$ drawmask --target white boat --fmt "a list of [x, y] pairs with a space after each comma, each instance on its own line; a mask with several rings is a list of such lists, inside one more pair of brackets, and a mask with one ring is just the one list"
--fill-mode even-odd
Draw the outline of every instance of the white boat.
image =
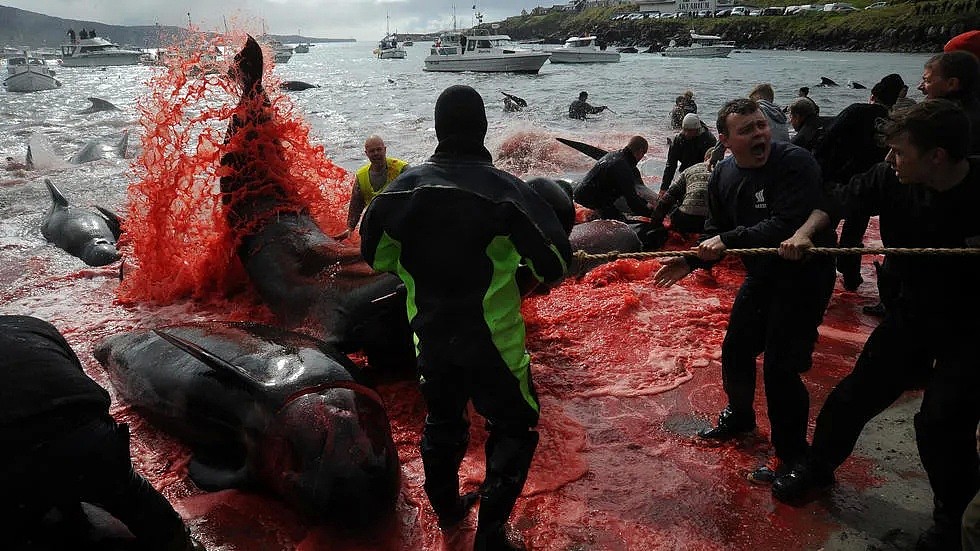
[[727, 57], [735, 49], [735, 45], [733, 41], [724, 41], [720, 36], [710, 35], [700, 35], [691, 30], [690, 36], [692, 41], [690, 46], [678, 46], [673, 39], [661, 54], [667, 57], [685, 57], [718, 58]]
[[31, 92], [55, 89], [62, 85], [55, 77], [55, 72], [46, 65], [41, 57], [23, 56], [17, 57], [11, 57], [7, 59], [8, 76], [3, 80], [3, 86], [10, 92]]
[[612, 63], [620, 61], [620, 53], [614, 50], [607, 50], [596, 45], [597, 38], [593, 35], [583, 37], [572, 37], [567, 40], [562, 47], [552, 50], [550, 59], [550, 63]]
[[476, 29], [459, 34], [460, 39], [454, 42], [439, 40], [430, 49], [430, 55], [424, 59], [424, 71], [457, 72], [471, 71], [476, 72], [508, 72], [537, 74], [552, 53], [538, 50], [530, 50], [513, 46], [508, 35], [492, 35], [485, 29]]
[[309, 53], [309, 43], [301, 43], [293, 47], [293, 52], [296, 53]]
[[143, 52], [136, 50], [121, 48], [116, 44], [101, 37], [97, 36], [78, 40], [61, 45], [61, 51], [62, 65], [68, 67], [122, 66], [135, 65], [139, 63]]
[[407, 56], [407, 52], [403, 47], [398, 44], [396, 35], [388, 34], [380, 41], [378, 46], [374, 51], [375, 55], [380, 59], [405, 59]]

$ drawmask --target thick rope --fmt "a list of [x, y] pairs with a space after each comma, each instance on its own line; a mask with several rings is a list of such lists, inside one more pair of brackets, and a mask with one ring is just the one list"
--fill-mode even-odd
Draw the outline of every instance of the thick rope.
[[[806, 254], [829, 255], [872, 255], [885, 254], [889, 255], [932, 256], [975, 255], [980, 254], [980, 248], [916, 248], [858, 247], [845, 248], [825, 247], [813, 247], [806, 250]], [[633, 258], [642, 259], [668, 257], [697, 257], [698, 253], [696, 249], [621, 253], [616, 251], [600, 254], [591, 254], [581, 250], [575, 252], [573, 257], [580, 262], [585, 261], [609, 261], [621, 258]], [[724, 255], [755, 256], [778, 254], [778, 247], [766, 248], [728, 249], [724, 251]]]

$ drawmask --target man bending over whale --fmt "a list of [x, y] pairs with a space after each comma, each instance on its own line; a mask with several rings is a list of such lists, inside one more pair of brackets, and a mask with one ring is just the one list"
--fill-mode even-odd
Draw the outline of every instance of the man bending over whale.
[[[31, 316], [0, 316], [0, 347], [4, 352], [0, 365], [0, 438], [8, 451], [0, 459], [0, 483], [4, 497], [0, 503], [0, 527], [5, 541], [29, 547], [78, 548], [84, 543], [78, 539], [87, 537], [89, 526], [81, 507], [82, 501], [99, 506], [125, 524], [142, 550], [179, 551], [196, 549], [181, 519], [164, 497], [133, 469], [130, 459], [128, 428], [124, 425], [118, 425], [109, 414], [110, 395], [85, 374], [77, 357], [60, 333], [48, 323]], [[63, 519], [52, 528], [46, 524], [57, 518]]]
[[361, 225], [361, 254], [377, 270], [398, 274], [407, 288], [407, 307], [411, 327], [416, 336], [420, 388], [428, 410], [421, 441], [426, 493], [443, 529], [464, 519], [478, 495], [459, 496], [458, 470], [469, 443], [468, 400], [487, 421], [486, 476], [479, 493], [481, 503], [474, 548], [480, 550], [516, 549], [505, 537], [505, 524], [523, 487], [538, 440], [538, 433], [530, 429], [537, 424], [540, 408], [531, 378], [529, 356], [525, 348], [525, 326], [520, 311], [521, 294], [515, 275], [523, 260], [538, 280], [550, 285], [562, 280], [572, 256], [566, 232], [550, 204], [519, 179], [494, 167], [484, 143], [487, 123], [483, 99], [472, 87], [455, 85], [442, 92], [435, 105], [435, 130], [439, 142], [434, 155], [421, 165], [408, 169], [369, 205]]

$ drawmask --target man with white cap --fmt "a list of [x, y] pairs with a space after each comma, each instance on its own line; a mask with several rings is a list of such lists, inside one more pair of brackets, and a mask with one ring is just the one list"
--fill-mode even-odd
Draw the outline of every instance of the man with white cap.
[[669, 148], [667, 160], [662, 179], [660, 191], [661, 195], [669, 188], [674, 176], [675, 172], [682, 172], [687, 168], [703, 161], [707, 150], [713, 148], [717, 141], [715, 137], [694, 113], [688, 113], [683, 119], [680, 132], [673, 139]]

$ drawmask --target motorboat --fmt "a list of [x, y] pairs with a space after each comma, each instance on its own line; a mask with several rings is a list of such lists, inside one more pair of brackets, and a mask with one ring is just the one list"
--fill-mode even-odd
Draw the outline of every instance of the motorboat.
[[457, 34], [460, 38], [455, 42], [453, 35], [445, 35], [448, 39], [436, 41], [430, 49], [430, 55], [425, 58], [423, 70], [427, 71], [448, 72], [508, 72], [536, 74], [552, 54], [546, 51], [525, 49], [514, 46], [509, 36], [492, 34], [486, 29], [474, 29], [469, 31]]
[[8, 74], [2, 83], [8, 92], [31, 92], [55, 89], [61, 86], [61, 82], [55, 78], [55, 72], [45, 64], [43, 58], [25, 55], [17, 57], [11, 57], [7, 59], [7, 68]]
[[300, 43], [293, 47], [293, 53], [309, 53], [309, 49], [310, 45], [309, 43]]
[[720, 58], [727, 57], [735, 47], [734, 41], [724, 41], [720, 36], [712, 35], [700, 35], [691, 30], [691, 45], [687, 46], [678, 46], [675, 40], [671, 40], [668, 46], [663, 50], [662, 55], [668, 57], [688, 57], [711, 58]]
[[390, 16], [386, 13], [386, 35], [379, 43], [378, 47], [373, 50], [378, 59], [405, 59], [407, 56], [407, 52], [403, 47], [398, 45], [397, 35], [390, 32]]
[[595, 36], [586, 36], [584, 37], [572, 37], [567, 40], [562, 47], [552, 50], [550, 59], [550, 63], [612, 63], [620, 61], [620, 53], [616, 51], [606, 50], [605, 46], [599, 47]]
[[378, 46], [374, 51], [375, 55], [380, 59], [404, 59], [408, 56], [406, 50], [398, 44], [396, 35], [388, 34], [380, 41]]
[[125, 49], [114, 43], [100, 36], [81, 38], [66, 44], [61, 45], [62, 66], [69, 67], [90, 67], [135, 65], [140, 63], [143, 52], [133, 49]]
[[414, 46], [414, 42], [411, 40], [407, 40], [402, 43], [402, 45], [405, 47], [410, 47]]

